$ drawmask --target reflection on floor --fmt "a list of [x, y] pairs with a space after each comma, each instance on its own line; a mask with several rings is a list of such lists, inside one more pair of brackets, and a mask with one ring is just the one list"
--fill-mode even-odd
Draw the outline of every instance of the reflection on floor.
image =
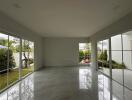
[[82, 68], [82, 70], [80, 67], [79, 72], [79, 88], [82, 89], [87, 89], [91, 88], [92, 82], [92, 78], [91, 80], [92, 75], [91, 70], [86, 68], [87, 69]]
[[[113, 79], [120, 83], [121, 84], [122, 84], [132, 90], [132, 77], [131, 79], [132, 74], [132, 70], [126, 69], [112, 69], [112, 73]], [[109, 76], [110, 76], [110, 69], [106, 68], [102, 68], [104, 69], [100, 69], [100, 71]], [[123, 78], [124, 75], [124, 80]], [[124, 81], [124, 85], [123, 83]]]
[[34, 91], [33, 93], [34, 89], [33, 74], [27, 77], [27, 78], [16, 84], [4, 92], [0, 94], [0, 100], [33, 100], [34, 93], [33, 95]]
[[90, 67], [64, 67], [62, 68], [47, 68], [37, 72], [29, 76], [22, 81], [13, 86], [4, 92], [0, 94], [0, 100], [132, 100], [132, 90], [131, 92], [128, 88], [124, 87], [116, 82], [101, 74], [102, 73], [93, 72]]

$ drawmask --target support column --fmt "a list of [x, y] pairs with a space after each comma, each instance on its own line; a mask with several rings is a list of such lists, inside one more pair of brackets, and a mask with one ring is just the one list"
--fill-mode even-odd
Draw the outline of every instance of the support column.
[[97, 66], [97, 45], [96, 41], [92, 40], [91, 41], [91, 54], [92, 52], [91, 56], [91, 60], [92, 64], [91, 63], [92, 70], [97, 70], [98, 69]]
[[[92, 76], [92, 80], [93, 84], [92, 82], [93, 95], [94, 94], [92, 99], [97, 100], [98, 100], [98, 79], [97, 68], [98, 70], [97, 63], [97, 45], [96, 41], [92, 40], [91, 41], [91, 54], [92, 52], [91, 56], [91, 60], [92, 64], [91, 63]], [[96, 95], [96, 96], [95, 97], [95, 95]]]

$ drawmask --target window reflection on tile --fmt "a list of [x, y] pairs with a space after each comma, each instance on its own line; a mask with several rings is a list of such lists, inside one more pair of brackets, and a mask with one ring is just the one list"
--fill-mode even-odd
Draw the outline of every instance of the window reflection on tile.
[[132, 100], [132, 91], [129, 89], [125, 87], [124, 87], [116, 82], [114, 81], [112, 81], [112, 100]]
[[109, 78], [105, 77], [107, 76], [102, 75], [98, 75], [98, 96], [99, 100], [110, 100], [110, 82]]
[[132, 71], [127, 69], [124, 69], [124, 85], [129, 88], [132, 89], [132, 80], [131, 75], [132, 77]]
[[[98, 100], [111, 100], [110, 97], [112, 97], [112, 100], [132, 100], [131, 97], [132, 99], [132, 91], [131, 90], [127, 88], [122, 85], [121, 85], [115, 81], [112, 80], [112, 83], [111, 80], [109, 78], [101, 74], [99, 74], [98, 77]], [[112, 88], [112, 92], [111, 90]]]
[[22, 100], [32, 100], [34, 96], [34, 86], [33, 82], [34, 84], [33, 80], [33, 76], [31, 76], [27, 78], [21, 82], [21, 96]]
[[0, 100], [33, 100], [34, 96], [34, 82], [33, 75], [31, 75], [29, 76], [20, 82], [16, 84], [4, 92], [0, 94]]
[[124, 100], [123, 97], [123, 86], [118, 83], [114, 81], [112, 81], [112, 96], [113, 100]]
[[125, 97], [124, 95], [125, 99], [126, 100], [132, 100], [132, 91], [126, 88], [124, 88], [124, 93]]
[[8, 98], [8, 100], [19, 100], [19, 84], [17, 84], [6, 91], [9, 91], [7, 92]]
[[4, 93], [0, 94], [0, 100], [7, 100], [7, 92], [2, 92]]
[[92, 76], [91, 69], [79, 69], [79, 88], [82, 89], [87, 89], [91, 88], [92, 84]]
[[98, 77], [98, 84], [103, 84], [103, 77], [105, 77], [101, 74], [99, 74]]

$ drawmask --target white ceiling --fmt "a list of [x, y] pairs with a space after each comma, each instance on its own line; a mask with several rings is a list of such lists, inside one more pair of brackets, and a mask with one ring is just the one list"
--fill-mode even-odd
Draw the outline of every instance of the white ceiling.
[[26, 27], [35, 32], [45, 37], [87, 37], [93, 34], [107, 26], [116, 21], [119, 19], [132, 11], [132, 0], [0, 0], [0, 10], [6, 14], [10, 17]]

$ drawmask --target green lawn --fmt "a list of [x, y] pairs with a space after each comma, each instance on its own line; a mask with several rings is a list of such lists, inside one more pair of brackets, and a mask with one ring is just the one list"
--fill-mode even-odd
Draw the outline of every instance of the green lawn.
[[[18, 80], [19, 78], [19, 74], [18, 69], [14, 69], [8, 73], [9, 75], [8, 76], [8, 80], [9, 84], [10, 84]], [[0, 74], [0, 90], [6, 87], [7, 85], [7, 73], [3, 73], [5, 74]], [[23, 68], [21, 72], [22, 77], [26, 75], [31, 72], [32, 72], [32, 67], [28, 67], [30, 68]]]

